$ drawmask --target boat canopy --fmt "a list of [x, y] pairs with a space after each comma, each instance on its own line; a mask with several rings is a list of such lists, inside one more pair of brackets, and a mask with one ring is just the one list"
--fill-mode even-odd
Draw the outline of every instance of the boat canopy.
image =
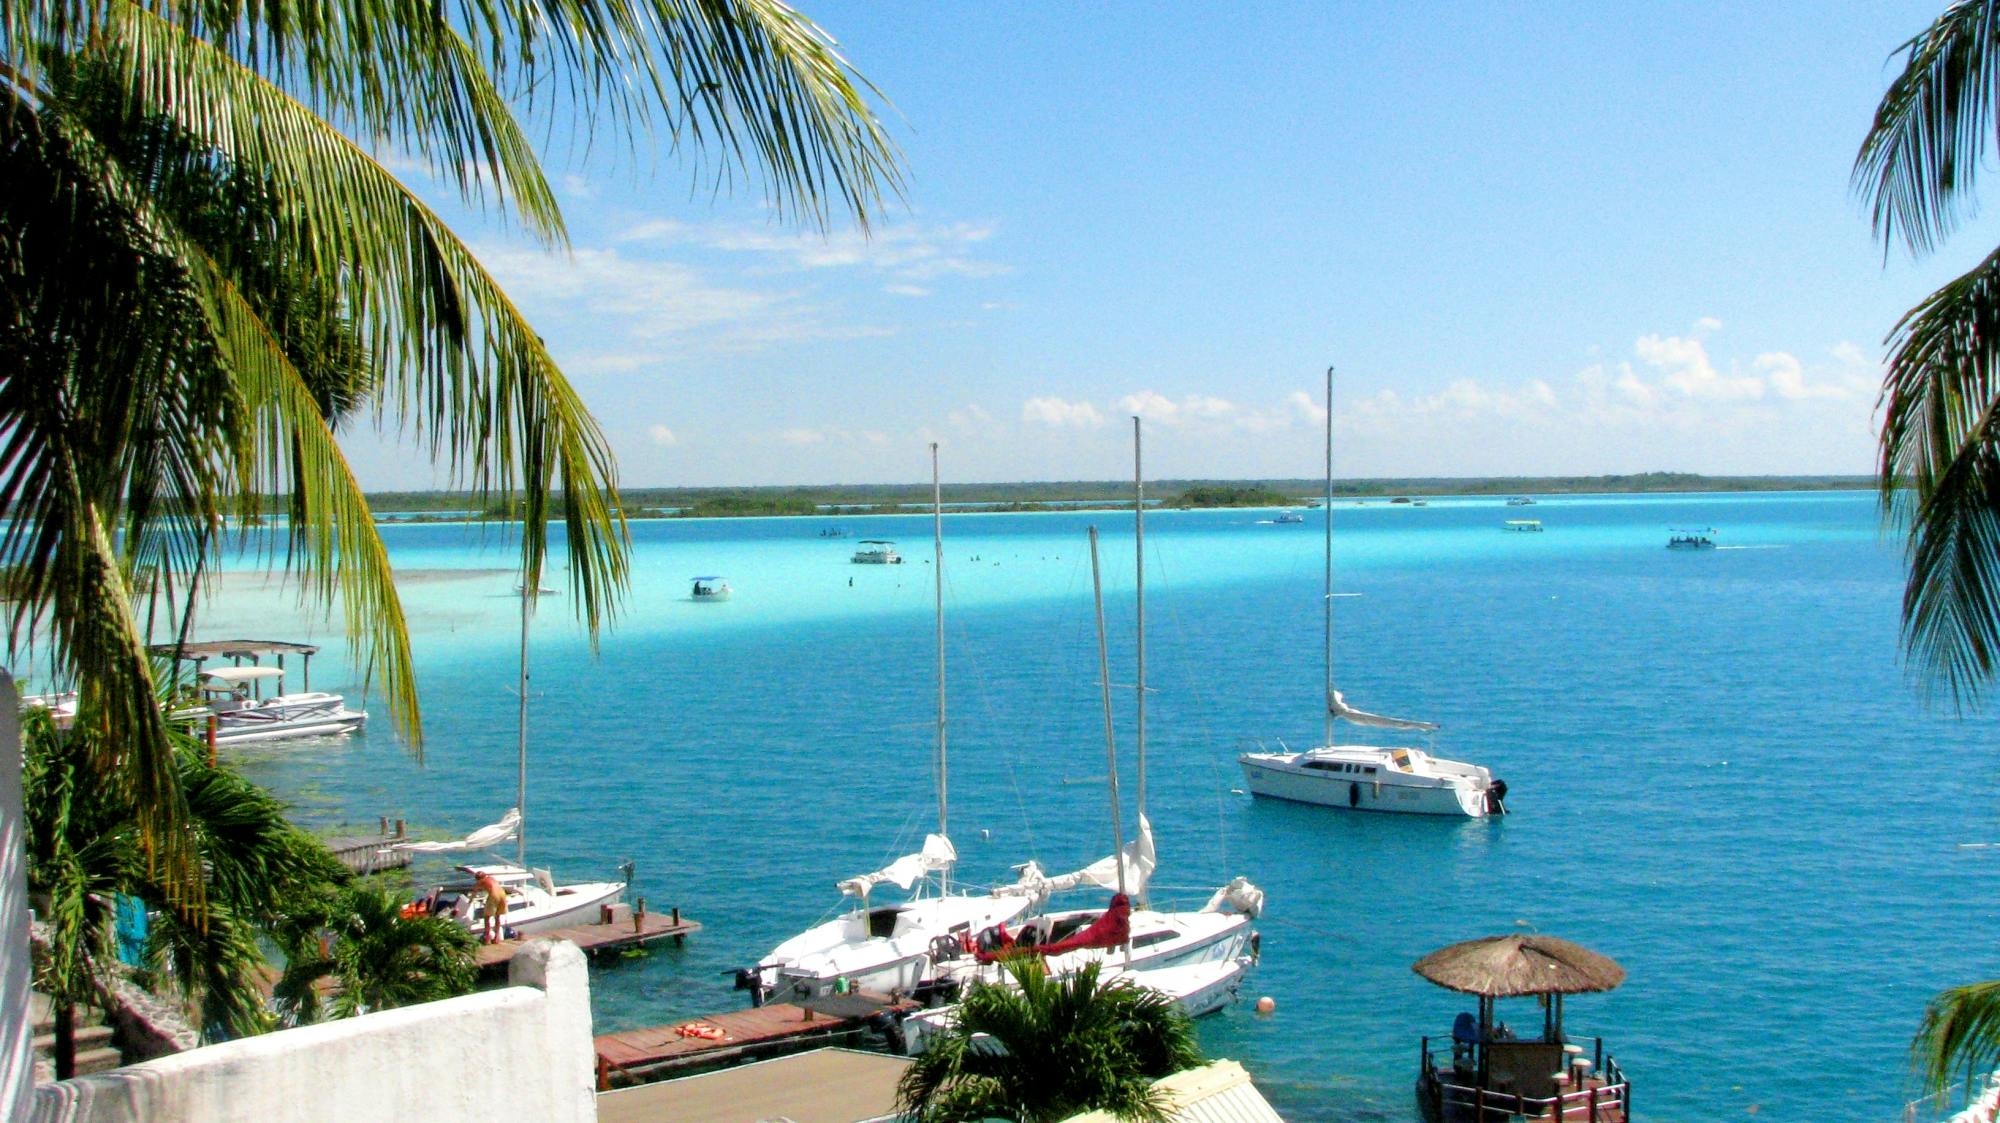
[[315, 645], [282, 641], [257, 640], [196, 641], [185, 645], [155, 644], [149, 650], [155, 655], [172, 656], [178, 653], [184, 659], [198, 661], [219, 657], [238, 658], [254, 658], [267, 655], [295, 654], [309, 656], [317, 653], [319, 648]]
[[1384, 716], [1353, 709], [1346, 704], [1341, 693], [1336, 690], [1329, 692], [1328, 703], [1329, 711], [1334, 718], [1347, 721], [1356, 725], [1374, 728], [1426, 732], [1433, 732], [1441, 728], [1435, 723]]
[[718, 581], [723, 579], [722, 575], [708, 575], [706, 576], [697, 576], [690, 579], [696, 582]]
[[[1047, 876], [1037, 862], [1031, 861], [1022, 866], [1016, 884], [996, 887], [992, 892], [997, 896], [1019, 896], [1041, 901], [1056, 893], [1087, 885], [1116, 891], [1120, 889], [1120, 855], [1109, 855], [1082, 869], [1053, 877]], [[1131, 894], [1141, 894], [1156, 867], [1156, 854], [1150, 822], [1142, 813], [1139, 818], [1139, 834], [1123, 848], [1124, 879], [1123, 890]]]
[[523, 819], [518, 808], [510, 808], [499, 822], [480, 828], [462, 839], [453, 841], [427, 841], [395, 843], [389, 849], [429, 853], [448, 852], [485, 849], [516, 836]]
[[894, 540], [864, 539], [857, 543], [861, 545], [894, 545]]
[[275, 667], [248, 666], [250, 667], [228, 667], [202, 672], [199, 678], [213, 684], [228, 687], [259, 680], [270, 680], [284, 678], [285, 670]]
[[904, 855], [880, 870], [840, 881], [837, 885], [845, 895], [865, 898], [874, 886], [886, 882], [906, 891], [920, 878], [930, 873], [948, 869], [956, 860], [955, 848], [945, 836], [933, 833], [926, 836], [923, 848], [917, 853]]

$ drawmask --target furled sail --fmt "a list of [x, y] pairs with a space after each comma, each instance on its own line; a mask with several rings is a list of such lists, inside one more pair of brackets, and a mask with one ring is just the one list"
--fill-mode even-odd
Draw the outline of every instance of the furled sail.
[[1357, 710], [1347, 706], [1341, 693], [1336, 690], [1329, 692], [1328, 703], [1329, 711], [1334, 718], [1347, 721], [1356, 725], [1384, 729], [1432, 732], [1440, 728], [1435, 723], [1390, 717]]
[[902, 856], [882, 869], [860, 876], [843, 880], [837, 884], [845, 895], [865, 897], [875, 885], [887, 882], [907, 891], [920, 877], [947, 869], [956, 861], [955, 847], [944, 835], [928, 834], [921, 852]]
[[[1046, 876], [1038, 864], [1031, 862], [1022, 867], [1016, 884], [994, 888], [994, 895], [1027, 897], [1041, 901], [1054, 893], [1088, 885], [1116, 891], [1121, 888], [1119, 875], [1120, 855], [1110, 855], [1078, 871], [1051, 877]], [[1139, 834], [1123, 848], [1124, 892], [1137, 895], [1142, 892], [1156, 866], [1156, 854], [1149, 820], [1142, 814], [1139, 818]]]
[[463, 839], [452, 841], [428, 841], [394, 843], [389, 849], [429, 853], [486, 849], [515, 837], [521, 824], [522, 818], [519, 808], [510, 808], [499, 822], [478, 829]]

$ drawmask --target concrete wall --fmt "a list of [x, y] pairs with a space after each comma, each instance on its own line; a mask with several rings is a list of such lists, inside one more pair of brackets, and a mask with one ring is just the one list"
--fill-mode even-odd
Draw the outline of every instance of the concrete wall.
[[37, 1089], [31, 1123], [304, 1123], [308, 1121], [421, 1119], [426, 1123], [493, 1123], [497, 1120], [545, 1123], [595, 1123], [594, 1058], [585, 957], [569, 943], [541, 939], [523, 947], [509, 964], [509, 988], [234, 1041]]
[[29, 938], [22, 769], [16, 693], [11, 677], [0, 669], [0, 1119], [13, 1120], [25, 1116], [33, 1093], [32, 1028], [29, 1012]]

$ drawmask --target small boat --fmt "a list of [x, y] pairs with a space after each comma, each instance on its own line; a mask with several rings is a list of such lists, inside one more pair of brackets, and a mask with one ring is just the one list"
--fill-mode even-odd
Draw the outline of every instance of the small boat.
[[266, 685], [278, 691], [286, 672], [279, 667], [239, 666], [198, 673], [197, 685], [203, 696], [203, 705], [174, 712], [173, 719], [199, 722], [212, 717], [215, 724], [214, 740], [219, 744], [345, 734], [365, 725], [367, 713], [346, 708], [343, 695], [324, 692], [276, 693], [270, 697], [260, 697]]
[[1713, 528], [1671, 529], [1667, 548], [1675, 550], [1693, 550], [1714, 549], [1716, 545], [1713, 536], [1715, 532]]
[[1428, 500], [1424, 499], [1416, 499], [1410, 504], [1414, 507], [1428, 507]]
[[1540, 533], [1544, 529], [1540, 520], [1532, 519], [1515, 519], [1506, 521], [1501, 529], [1511, 532], [1524, 533]]
[[845, 528], [837, 527], [826, 527], [820, 529], [817, 536], [821, 538], [827, 538], [832, 539], [849, 537], [849, 532]]
[[[555, 594], [558, 590], [551, 587], [538, 585], [535, 589], [536, 595], [548, 595]], [[514, 590], [517, 594], [526, 595], [528, 591], [527, 586], [523, 583], [518, 583], [514, 586]]]
[[[1239, 755], [1238, 761], [1251, 795], [1351, 810], [1477, 818], [1505, 813], [1506, 785], [1481, 766], [1436, 757], [1415, 748], [1335, 744], [1336, 722], [1344, 721], [1364, 728], [1429, 734], [1437, 731], [1437, 724], [1367, 713], [1348, 706], [1334, 684], [1332, 526], [1327, 526], [1324, 589], [1325, 740], [1321, 746], [1302, 752], [1256, 752]], [[1330, 500], [1332, 488], [1332, 369], [1327, 376], [1326, 488]]]
[[852, 562], [858, 564], [901, 564], [903, 559], [895, 548], [895, 542], [888, 540], [862, 540], [851, 558]]
[[1408, 497], [1394, 497], [1389, 502], [1393, 505], [1411, 504], [1412, 500]]
[[1296, 511], [1286, 511], [1278, 515], [1271, 521], [1275, 524], [1300, 524], [1304, 522], [1302, 514]]
[[1520, 496], [1507, 499], [1506, 505], [1512, 507], [1530, 506], [1536, 504], [1536, 500], [1530, 497]]
[[718, 602], [728, 600], [732, 593], [731, 587], [718, 575], [692, 577], [691, 599], [697, 602]]
[[531, 870], [505, 862], [454, 867], [462, 878], [438, 886], [416, 903], [419, 909], [432, 915], [449, 917], [477, 935], [484, 926], [485, 894], [476, 888], [480, 879], [489, 875], [505, 889], [508, 905], [503, 921], [508, 937], [527, 936], [562, 928], [597, 922], [602, 905], [616, 904], [627, 886], [624, 881], [557, 885], [547, 870]]

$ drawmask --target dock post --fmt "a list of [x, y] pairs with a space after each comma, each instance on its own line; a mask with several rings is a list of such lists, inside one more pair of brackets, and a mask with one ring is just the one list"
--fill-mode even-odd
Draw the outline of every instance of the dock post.
[[677, 947], [685, 945], [685, 934], [679, 930], [681, 926], [680, 908], [676, 906], [672, 906], [670, 914], [672, 927], [675, 929], [673, 937]]
[[596, 1057], [596, 1091], [601, 1092], [610, 1091], [610, 1070], [608, 1061], [601, 1054]]
[[218, 716], [212, 713], [208, 715], [206, 729], [206, 745], [208, 752], [208, 766], [214, 768], [217, 764], [217, 748]]
[[642, 932], [645, 910], [645, 901], [644, 897], [638, 897], [633, 912], [633, 931], [636, 935]]
[[395, 820], [395, 837], [400, 839], [406, 837], [406, 825], [404, 819], [399, 818]]

